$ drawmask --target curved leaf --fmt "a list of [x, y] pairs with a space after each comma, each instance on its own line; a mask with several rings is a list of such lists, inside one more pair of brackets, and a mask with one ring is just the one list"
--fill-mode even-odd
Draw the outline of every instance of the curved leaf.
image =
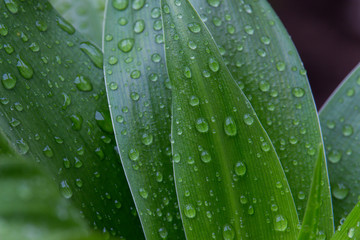
[[[250, 101], [260, 120], [273, 143], [286, 174], [296, 205], [300, 220], [303, 218], [307, 201], [309, 197], [311, 182], [317, 155], [317, 148], [322, 141], [317, 113], [304, 68], [295, 48], [287, 32], [269, 4], [266, 0], [253, 1], [249, 0], [240, 1], [234, 0], [193, 0], [194, 7], [202, 17], [213, 36], [218, 46], [227, 66], [237, 83]], [[327, 236], [333, 233], [331, 201], [329, 200], [323, 202], [321, 212], [326, 213], [320, 225]], [[330, 195], [328, 177], [323, 175], [324, 186], [322, 196]], [[324, 157], [322, 166], [326, 166]]]
[[50, 2], [58, 12], [78, 30], [88, 38], [99, 46], [103, 45], [102, 44], [102, 33], [104, 13], [105, 4], [105, 0], [50, 0]]
[[246, 97], [235, 82], [224, 63], [213, 39], [198, 15], [188, 1], [169, 1], [163, 0], [162, 4], [167, 66], [172, 85], [173, 108], [172, 127], [172, 146], [176, 186], [185, 232], [188, 239], [208, 239], [212, 238], [235, 239], [295, 239], [297, 234], [298, 217], [285, 175], [270, 140]]
[[108, 110], [102, 71], [98, 66], [102, 66], [102, 52], [75, 31], [72, 26], [59, 17], [48, 1], [1, 1], [0, 6], [2, 17], [0, 28], [1, 35], [0, 76], [0, 125], [12, 143], [25, 158], [34, 159], [51, 173], [64, 196], [72, 201], [94, 228], [112, 235], [139, 239], [143, 236], [131, 197], [116, 149]]
[[72, 240], [88, 240], [103, 239], [98, 236], [90, 234], [78, 211], [72, 208], [67, 200], [61, 197], [56, 186], [46, 174], [29, 161], [24, 161], [9, 145], [7, 140], [0, 130], [0, 185], [1, 189], [0, 204], [0, 238], [11, 240], [61, 240], [65, 239]]
[[350, 213], [346, 218], [346, 219], [342, 225], [338, 227], [338, 229], [335, 234], [331, 239], [332, 240], [356, 239], [360, 239], [360, 223], [359, 225], [360, 219], [360, 203], [357, 203], [353, 209]]
[[320, 117], [326, 150], [327, 157], [329, 161], [328, 166], [333, 198], [335, 222], [338, 224], [341, 219], [345, 218], [352, 208], [358, 201], [358, 197], [360, 193], [360, 185], [358, 183], [360, 165], [359, 161], [360, 153], [358, 140], [360, 132], [359, 96], [360, 88], [360, 65], [358, 65], [346, 78], [324, 105], [320, 112]]
[[108, 1], [106, 14], [104, 48], [105, 70], [107, 90], [116, 137], [122, 161], [135, 201], [147, 239], [157, 239], [168, 236], [172, 239], [185, 239], [179, 213], [173, 177], [173, 169], [171, 159], [171, 147], [170, 143], [171, 123], [170, 114], [171, 97], [170, 86], [166, 70], [165, 63], [160, 6], [160, 1], [149, 1], [146, 5], [144, 1]]

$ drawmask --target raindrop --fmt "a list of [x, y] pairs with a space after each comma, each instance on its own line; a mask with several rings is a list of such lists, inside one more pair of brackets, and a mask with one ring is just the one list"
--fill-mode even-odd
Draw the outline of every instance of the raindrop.
[[66, 180], [64, 180], [60, 182], [60, 192], [64, 198], [65, 197], [67, 199], [71, 198], [73, 194], [72, 190], [71, 189]]
[[245, 164], [242, 162], [240, 161], [236, 163], [234, 169], [234, 170], [236, 174], [236, 175], [240, 176], [244, 176], [246, 172], [247, 169]]
[[336, 185], [332, 187], [332, 194], [336, 199], [341, 200], [345, 199], [348, 196], [349, 190], [345, 185], [341, 183], [336, 183], [338, 184], [334, 184]]
[[223, 231], [223, 239], [226, 240], [233, 240], [235, 237], [235, 231], [231, 225], [230, 224], [226, 224], [225, 226], [224, 224]]
[[129, 150], [128, 157], [129, 155], [130, 160], [135, 161], [137, 161], [139, 158], [140, 153], [139, 152], [137, 149], [133, 148]]
[[195, 126], [198, 132], [204, 133], [208, 132], [209, 128], [208, 122], [203, 118], [198, 118], [196, 121]]
[[64, 19], [60, 17], [59, 16], [56, 20], [57, 24], [60, 28], [66, 32], [71, 35], [75, 33], [75, 28], [68, 22]]
[[86, 77], [82, 75], [77, 75], [77, 76], [74, 81], [75, 84], [78, 90], [86, 92], [91, 91], [92, 91], [93, 87], [91, 81]]
[[196, 211], [192, 204], [186, 204], [184, 209], [184, 213], [186, 217], [190, 218], [194, 218], [196, 215]]
[[139, 191], [140, 196], [144, 199], [147, 199], [148, 197], [148, 193], [144, 188], [140, 188]]
[[16, 65], [21, 75], [26, 79], [31, 79], [33, 75], [33, 69], [28, 62], [23, 59], [20, 55], [17, 55], [17, 65]]
[[125, 10], [128, 6], [129, 2], [128, 0], [112, 0], [112, 4], [114, 8], [121, 11], [121, 10]]
[[15, 87], [17, 79], [16, 78], [13, 74], [9, 73], [5, 73], [4, 75], [3, 73], [2, 79], [2, 83], [5, 89], [11, 90], [12, 89]]
[[118, 44], [119, 49], [125, 53], [130, 52], [132, 49], [134, 45], [135, 41], [133, 38], [127, 38], [120, 40]]
[[286, 230], [288, 223], [287, 219], [282, 215], [276, 215], [274, 221], [274, 227], [275, 231], [279, 231], [282, 232]]
[[201, 30], [201, 25], [199, 23], [193, 22], [195, 23], [190, 23], [188, 24], [188, 28], [191, 32], [195, 33], [199, 33]]
[[80, 49], [87, 55], [94, 64], [97, 67], [101, 69], [103, 68], [103, 55], [100, 49], [93, 44], [89, 42], [82, 42], [80, 45]]
[[296, 98], [300, 98], [304, 96], [305, 92], [302, 88], [296, 87], [292, 89], [292, 92], [293, 96], [298, 97]]
[[224, 127], [225, 133], [229, 136], [235, 136], [237, 133], [237, 127], [235, 121], [232, 117], [227, 117], [224, 122]]
[[134, 24], [134, 32], [137, 33], [142, 33], [144, 31], [145, 27], [145, 21], [143, 20], [137, 20]]
[[209, 69], [210, 67], [211, 71], [216, 72], [218, 71], [220, 67], [218, 61], [215, 59], [214, 58], [210, 58], [209, 61]]

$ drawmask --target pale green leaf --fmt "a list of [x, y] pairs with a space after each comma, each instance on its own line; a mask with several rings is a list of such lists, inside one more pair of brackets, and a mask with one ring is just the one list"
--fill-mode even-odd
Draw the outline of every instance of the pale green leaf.
[[160, 7], [160, 1], [131, 1], [108, 1], [105, 24], [104, 49], [105, 73], [109, 100], [115, 133], [122, 161], [135, 201], [143, 227], [147, 239], [157, 239], [168, 236], [172, 239], [181, 239], [185, 238], [178, 208], [173, 176], [170, 136], [171, 130], [171, 97], [170, 86], [166, 70], [165, 63], [161, 16]]
[[249, 102], [228, 71], [210, 34], [198, 15], [188, 1], [162, 1], [165, 38], [166, 60], [172, 87], [172, 143], [176, 186], [182, 218], [187, 239], [245, 239], [295, 239], [298, 231], [297, 226], [299, 224], [296, 210], [284, 172], [270, 140], [262, 126]]
[[360, 187], [358, 182], [360, 171], [360, 162], [358, 161], [360, 157], [359, 139], [360, 129], [359, 99], [360, 85], [360, 65], [358, 65], [346, 78], [343, 82], [324, 105], [320, 112], [320, 117], [328, 162], [329, 173], [332, 190], [334, 209], [335, 224], [339, 224], [340, 220], [346, 217], [350, 212], [353, 206], [359, 201]]
[[338, 229], [335, 234], [331, 239], [332, 240], [351, 240], [351, 239], [355, 240], [360, 238], [360, 203], [357, 203], [350, 213], [346, 218], [346, 219], [342, 225], [338, 227]]

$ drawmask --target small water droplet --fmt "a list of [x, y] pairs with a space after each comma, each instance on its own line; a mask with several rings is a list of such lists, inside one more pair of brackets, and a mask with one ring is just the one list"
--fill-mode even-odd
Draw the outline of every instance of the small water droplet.
[[209, 69], [210, 67], [211, 71], [215, 72], [219, 71], [220, 66], [217, 60], [213, 58], [210, 58], [209, 61], [208, 66], [209, 64]]
[[135, 21], [134, 26], [133, 28], [135, 33], [142, 33], [144, 31], [145, 27], [145, 21], [141, 19], [142, 20], [139, 20]]
[[194, 33], [199, 33], [201, 30], [201, 25], [199, 23], [193, 22], [195, 23], [190, 23], [187, 25], [189, 30]]
[[60, 17], [57, 17], [56, 21], [58, 26], [64, 31], [71, 35], [75, 33], [75, 29], [69, 22], [64, 19]]
[[328, 155], [328, 160], [333, 163], [337, 163], [341, 160], [342, 154], [342, 153], [336, 150], [331, 150], [329, 154]]
[[209, 128], [208, 122], [203, 118], [198, 118], [196, 121], [195, 126], [198, 132], [204, 133], [208, 132]]
[[343, 126], [342, 131], [343, 135], [347, 137], [352, 135], [353, 133], [353, 127], [349, 124], [347, 124]]
[[130, 160], [135, 161], [137, 161], [139, 158], [140, 153], [139, 152], [137, 149], [133, 148], [129, 150], [128, 157], [129, 155]]
[[245, 164], [242, 162], [240, 161], [236, 163], [234, 169], [234, 170], [236, 174], [236, 175], [240, 176], [244, 176], [246, 172], [247, 169]]
[[35, 23], [36, 26], [39, 31], [44, 32], [48, 29], [48, 27], [47, 23], [43, 20], [37, 20]]
[[223, 228], [223, 239], [226, 240], [233, 240], [235, 237], [235, 231], [231, 225], [229, 224], [225, 224]]
[[186, 217], [190, 218], [194, 218], [196, 215], [196, 211], [192, 204], [186, 204], [184, 209], [184, 213]]
[[120, 40], [118, 44], [119, 49], [125, 53], [127, 53], [131, 51], [134, 45], [135, 41], [133, 38], [127, 38]]
[[140, 188], [139, 191], [140, 196], [144, 199], [147, 199], [148, 197], [148, 193], [144, 188]]
[[128, 7], [129, 3], [129, 1], [127, 0], [112, 0], [112, 6], [116, 9], [121, 11], [126, 9]]
[[4, 75], [3, 73], [2, 79], [2, 83], [5, 89], [11, 90], [12, 89], [15, 87], [17, 80], [15, 76], [16, 75], [14, 75], [10, 73], [5, 73]]
[[86, 77], [82, 75], [77, 75], [77, 76], [74, 81], [75, 84], [78, 90], [86, 92], [91, 91], [92, 91], [93, 87], [93, 86], [90, 80]]
[[161, 229], [160, 227], [158, 231], [161, 239], [167, 239], [168, 233], [166, 229], [167, 228], [162, 227]]
[[249, 114], [245, 114], [244, 116], [244, 120], [245, 124], [249, 125], [249, 126], [253, 124], [254, 120], [254, 118]]
[[26, 61], [19, 55], [17, 55], [17, 65], [16, 65], [21, 75], [22, 76], [26, 79], [31, 79], [34, 73], [33, 69], [30, 64]]
[[224, 122], [224, 129], [225, 133], [229, 136], [235, 136], [237, 133], [237, 127], [235, 121], [232, 117], [227, 117]]
[[9, 11], [13, 14], [17, 13], [19, 8], [18, 3], [17, 5], [16, 1], [12, 0], [4, 0], [5, 5]]
[[132, 3], [132, 8], [135, 10], [140, 10], [145, 4], [145, 0], [134, 0]]
[[281, 72], [285, 70], [286, 66], [284, 62], [280, 61], [276, 63], [276, 69]]
[[142, 136], [142, 143], [145, 145], [151, 145], [153, 141], [153, 135], [151, 134], [144, 133]]
[[304, 96], [305, 92], [302, 88], [296, 87], [292, 89], [292, 92], [293, 96], [298, 97], [296, 98], [300, 98]]
[[101, 51], [98, 47], [93, 44], [89, 42], [82, 42], [80, 45], [80, 49], [87, 55], [94, 64], [97, 67], [101, 69], [103, 68], [103, 55]]
[[206, 151], [202, 151], [201, 154], [201, 160], [205, 163], [209, 163], [211, 160], [211, 155]]
[[338, 184], [334, 184], [336, 185], [332, 187], [332, 194], [336, 199], [341, 200], [345, 199], [348, 195], [349, 191], [349, 187], [348, 189], [344, 184], [340, 183], [336, 183]]
[[71, 189], [66, 180], [64, 180], [60, 182], [60, 192], [64, 198], [65, 197], [67, 199], [71, 198], [73, 194], [72, 190]]
[[274, 221], [274, 227], [275, 231], [279, 231], [282, 232], [286, 230], [287, 228], [288, 222], [286, 218], [282, 215], [276, 215]]

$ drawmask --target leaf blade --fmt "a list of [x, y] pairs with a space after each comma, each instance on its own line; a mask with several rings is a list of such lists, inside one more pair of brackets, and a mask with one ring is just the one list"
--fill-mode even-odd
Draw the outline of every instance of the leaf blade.
[[2, 34], [1, 43], [11, 45], [7, 50], [1, 48], [1, 58], [0, 71], [2, 72], [0, 90], [1, 94], [0, 115], [0, 125], [13, 145], [25, 158], [39, 161], [52, 175], [61, 189], [68, 187], [72, 190], [63, 195], [72, 200], [75, 206], [80, 209], [93, 228], [100, 229], [105, 233], [110, 231], [118, 236], [141, 238], [140, 223], [134, 214], [134, 207], [121, 165], [118, 160], [113, 137], [109, 130], [110, 121], [105, 93], [102, 70], [95, 65], [91, 57], [102, 53], [93, 45], [89, 50], [90, 56], [85, 54], [79, 46], [88, 40], [75, 32], [73, 27], [63, 20], [55, 11], [47, 1], [29, 1], [23, 2], [15, 1], [16, 5], [6, 6], [5, 1], [1, 1], [0, 6], [4, 16], [2, 24]]
[[333, 198], [335, 221], [338, 225], [342, 218], [346, 217], [358, 200], [358, 194], [360, 190], [356, 184], [352, 184], [356, 181], [358, 174], [357, 172], [358, 164], [356, 160], [358, 155], [356, 140], [359, 133], [357, 125], [359, 119], [357, 113], [357, 94], [355, 94], [358, 90], [358, 80], [360, 76], [360, 65], [357, 65], [354, 69], [345, 79], [329, 98], [320, 111], [320, 117], [327, 157], [329, 161], [328, 166]]
[[104, 48], [105, 67], [104, 71], [115, 134], [122, 161], [147, 239], [158, 239], [167, 236], [172, 239], [185, 239], [177, 205], [177, 200], [174, 183], [171, 156], [171, 147], [169, 137], [171, 132], [170, 125], [170, 118], [171, 94], [164, 59], [164, 52], [160, 6], [160, 1], [133, 1], [132, 3], [115, 1], [108, 1], [106, 14]]
[[[298, 222], [296, 210], [283, 170], [269, 139], [245, 96], [237, 86], [222, 60], [214, 41], [199, 17], [188, 1], [170, 1], [162, 0], [163, 22], [165, 34], [165, 48], [168, 71], [172, 84], [173, 110], [172, 127], [173, 151], [175, 179], [184, 228], [188, 239], [206, 239], [211, 237], [222, 237], [226, 239], [239, 239], [246, 237], [264, 239], [295, 239], [297, 232], [296, 226]], [[263, 211], [269, 213], [268, 224], [262, 215]], [[284, 190], [284, 195], [276, 194], [280, 187]], [[271, 211], [271, 204], [275, 204], [276, 211]], [[274, 197], [273, 203], [269, 196]], [[265, 164], [264, 159], [270, 161]]]

